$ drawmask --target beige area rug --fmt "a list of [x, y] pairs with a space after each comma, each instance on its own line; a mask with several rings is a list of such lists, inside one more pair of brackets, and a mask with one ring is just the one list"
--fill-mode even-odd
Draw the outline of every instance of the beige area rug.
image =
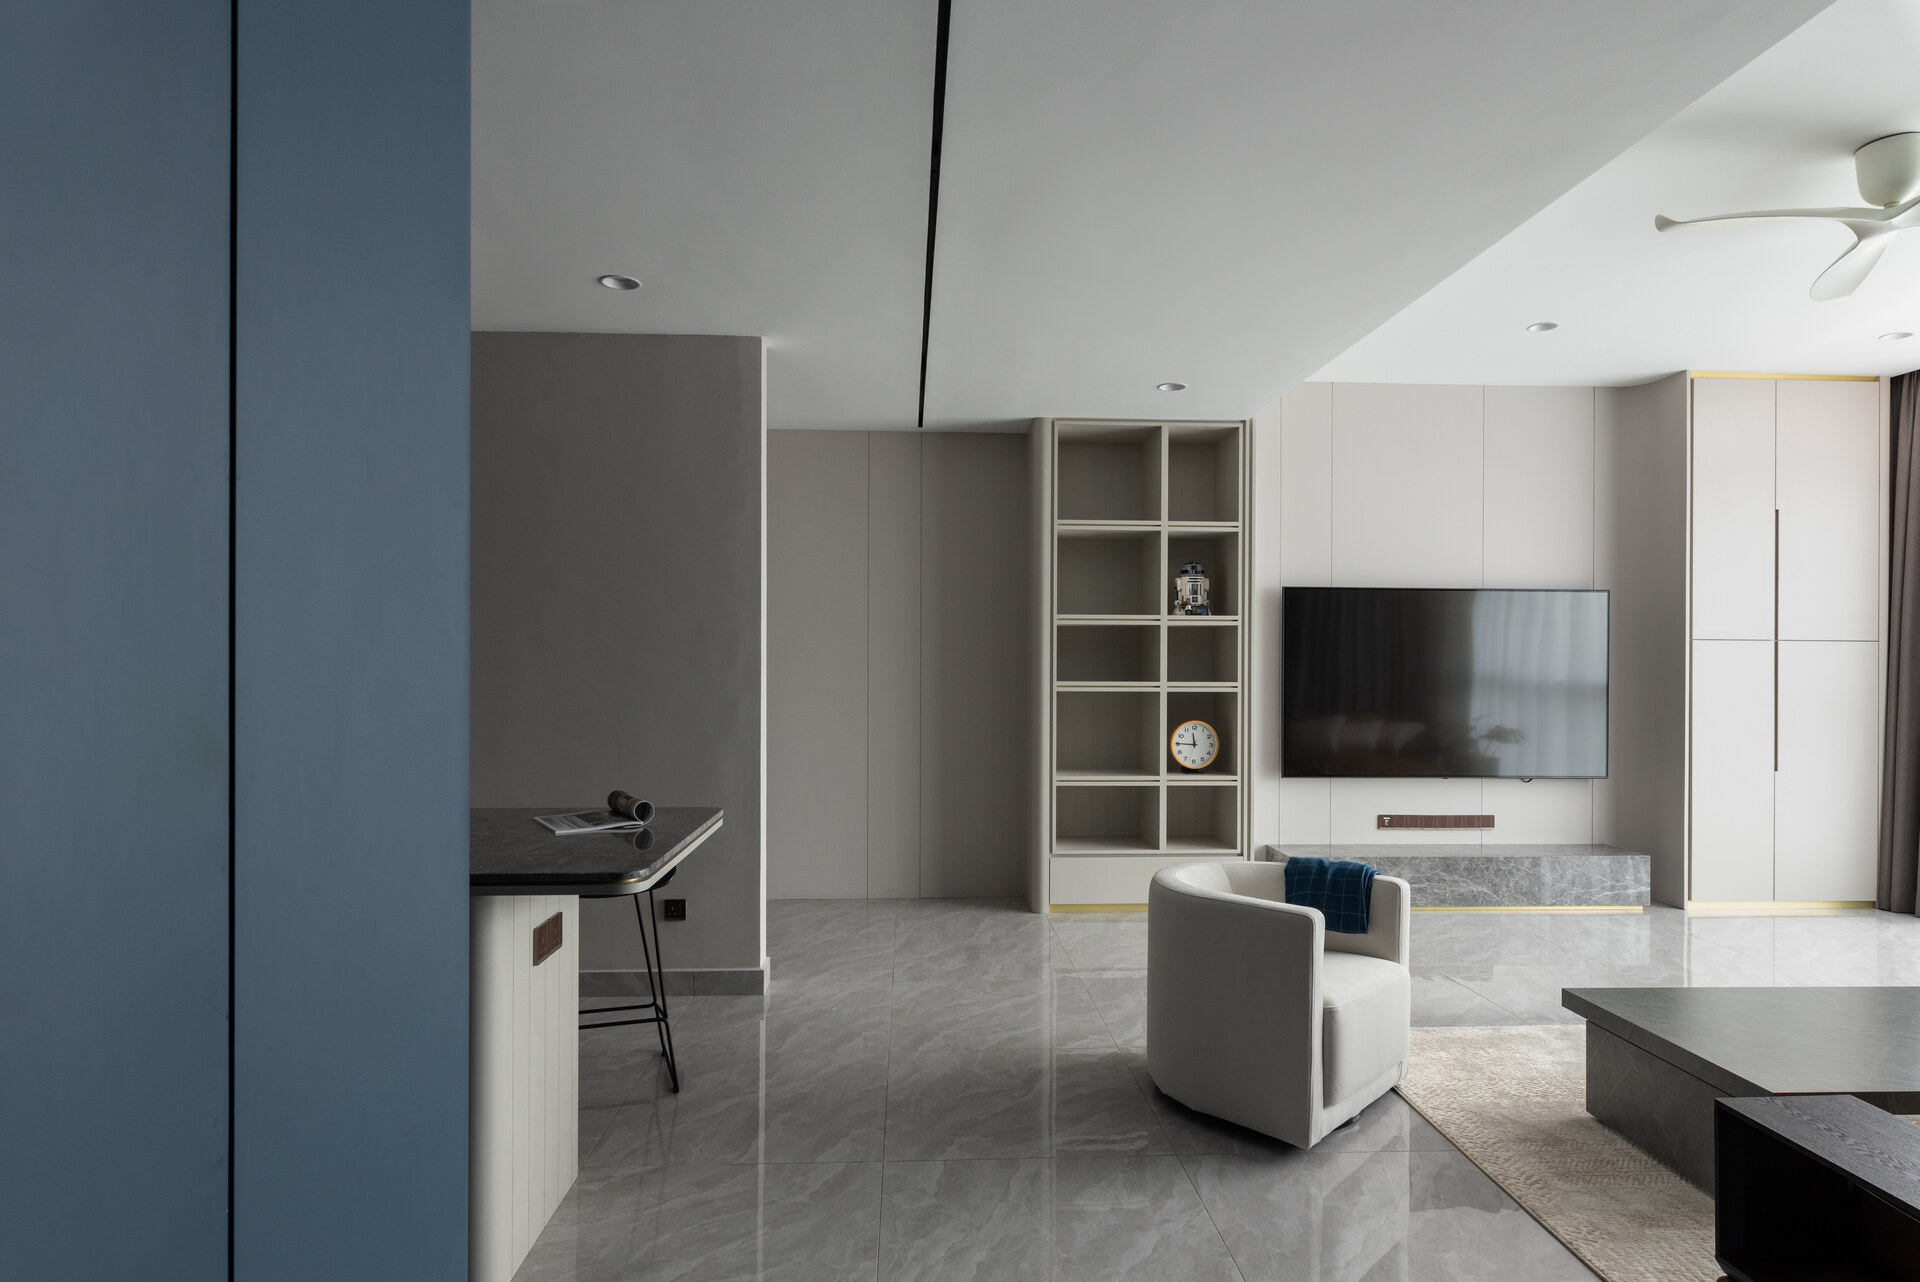
[[1713, 1253], [1713, 1209], [1710, 1197], [1591, 1117], [1584, 1107], [1585, 1026], [1413, 1028], [1411, 1066], [1399, 1089], [1404, 1098], [1544, 1226], [1608, 1282], [1713, 1282], [1722, 1275]]

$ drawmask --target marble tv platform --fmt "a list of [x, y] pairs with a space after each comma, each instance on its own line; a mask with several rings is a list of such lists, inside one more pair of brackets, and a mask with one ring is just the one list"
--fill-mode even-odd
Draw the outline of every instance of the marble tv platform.
[[1408, 880], [1415, 908], [1563, 907], [1620, 908], [1645, 907], [1650, 901], [1651, 872], [1649, 856], [1605, 845], [1497, 844], [1282, 844], [1265, 847], [1267, 858], [1278, 863], [1291, 856], [1352, 860], [1369, 864], [1383, 874]]
[[1853, 1095], [1894, 1114], [1920, 1113], [1920, 987], [1671, 987], [1564, 989], [1562, 1006], [1587, 1020], [1587, 1109], [1593, 1116], [1703, 1189], [1713, 1191], [1715, 1098], [1786, 1095]]

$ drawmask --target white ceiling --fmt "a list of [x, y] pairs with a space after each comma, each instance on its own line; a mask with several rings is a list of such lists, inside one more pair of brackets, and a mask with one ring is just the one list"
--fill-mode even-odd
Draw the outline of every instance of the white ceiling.
[[[928, 427], [1007, 428], [1038, 414], [1211, 417], [1248, 415], [1383, 322], [1821, 8], [1821, 0], [1619, 0], [1590, 4], [1196, 0], [954, 0], [927, 410]], [[776, 427], [911, 428], [917, 403], [937, 0], [476, 0], [474, 7], [474, 322], [475, 328], [761, 334], [769, 339], [769, 422]], [[592, 283], [608, 270], [640, 276], [643, 289], [620, 295]], [[1192, 385], [1173, 396], [1152, 390], [1163, 379]]]
[[[894, 428], [913, 425], [917, 408], [925, 268], [929, 142], [938, 6], [928, 0], [674, 0], [473, 0], [473, 325], [475, 329], [760, 335], [768, 337], [769, 422], [782, 427]], [[639, 291], [616, 293], [594, 283], [602, 273], [627, 273], [644, 281]]]
[[[1763, 223], [1656, 233], [1653, 214], [1682, 218], [1757, 208], [1860, 204], [1850, 154], [1858, 145], [1887, 133], [1920, 128], [1920, 5], [1910, 0], [1840, 0], [1327, 365], [1314, 377], [1327, 380], [1477, 383], [1618, 384], [1639, 382], [1679, 369], [1882, 374], [1920, 367], [1920, 340], [1879, 341], [1881, 332], [1920, 329], [1920, 236], [1897, 239], [1856, 295], [1823, 303], [1810, 301], [1808, 285], [1852, 240], [1836, 225]], [[1558, 331], [1532, 335], [1523, 326], [1538, 319], [1560, 322]]]

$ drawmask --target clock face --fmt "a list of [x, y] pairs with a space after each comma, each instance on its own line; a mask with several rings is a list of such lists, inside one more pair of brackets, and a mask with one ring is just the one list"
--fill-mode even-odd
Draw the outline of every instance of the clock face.
[[1170, 738], [1170, 751], [1175, 762], [1186, 769], [1199, 770], [1211, 764], [1219, 753], [1219, 739], [1213, 728], [1204, 721], [1189, 720], [1176, 727]]

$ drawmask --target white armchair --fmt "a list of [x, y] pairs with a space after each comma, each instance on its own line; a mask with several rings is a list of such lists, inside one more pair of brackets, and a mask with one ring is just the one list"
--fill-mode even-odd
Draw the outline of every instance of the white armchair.
[[1403, 880], [1379, 875], [1373, 882], [1368, 934], [1327, 933], [1319, 910], [1286, 904], [1283, 863], [1198, 863], [1163, 869], [1154, 876], [1149, 895], [1148, 1067], [1159, 1090], [1187, 1106], [1308, 1149], [1392, 1087], [1404, 1076], [1409, 1052], [1410, 994], [1409, 950], [1410, 886]]

